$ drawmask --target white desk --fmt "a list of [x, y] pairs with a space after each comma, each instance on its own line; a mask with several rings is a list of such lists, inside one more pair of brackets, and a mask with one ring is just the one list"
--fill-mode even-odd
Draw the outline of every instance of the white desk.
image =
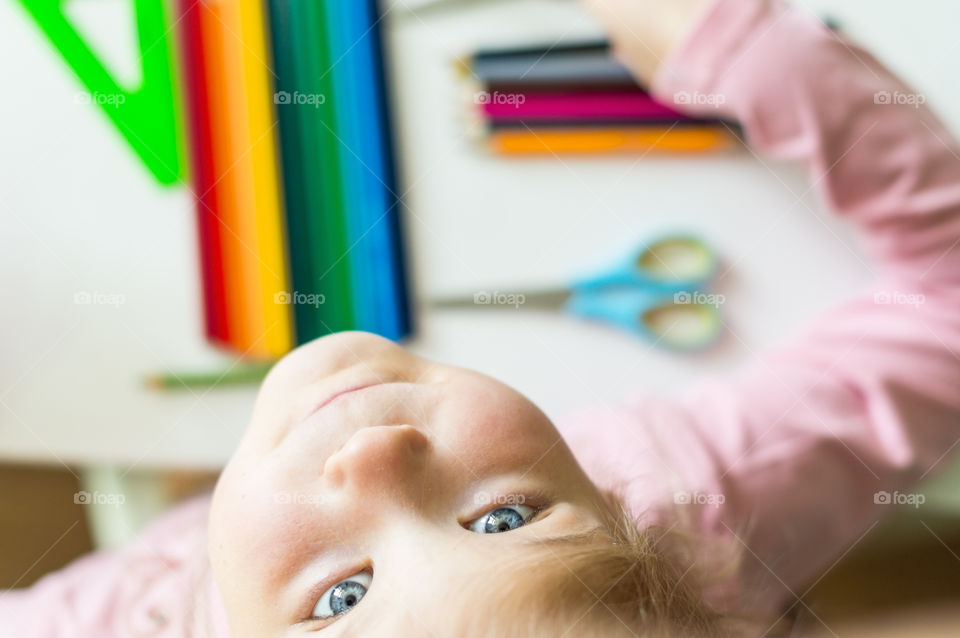
[[[796, 168], [761, 164], [748, 153], [713, 159], [504, 160], [484, 155], [464, 139], [460, 87], [454, 80], [451, 58], [480, 44], [554, 38], [594, 32], [572, 4], [516, 1], [417, 18], [389, 20], [409, 232], [417, 290], [424, 295], [551, 284], [622, 249], [648, 229], [669, 226], [698, 230], [736, 264], [725, 283], [727, 321], [739, 337], [706, 357], [686, 358], [651, 350], [631, 337], [564, 318], [531, 313], [454, 312], [424, 316], [414, 350], [493, 374], [520, 388], [554, 416], [595, 401], [612, 401], [637, 385], [669, 391], [697, 376], [729, 368], [870, 279], [848, 231], [815, 205], [804, 176]], [[219, 369], [231, 361], [202, 341], [193, 208], [187, 190], [157, 188], [98, 110], [74, 102], [79, 85], [17, 4], [0, 3], [0, 87], [0, 167], [0, 459], [126, 468], [219, 467], [229, 456], [244, 427], [255, 394], [251, 388], [165, 395], [143, 389], [140, 380], [148, 372]], [[825, 1], [810, 5], [843, 7], [834, 15], [903, 70], [960, 129], [960, 88], [955, 82], [957, 8], [948, 0], [911, 7], [910, 33], [904, 33], [899, 2]], [[74, 304], [76, 292], [124, 295], [120, 306]]]

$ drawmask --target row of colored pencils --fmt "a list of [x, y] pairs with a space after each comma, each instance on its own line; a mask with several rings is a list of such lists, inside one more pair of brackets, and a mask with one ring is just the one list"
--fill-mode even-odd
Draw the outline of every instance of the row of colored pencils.
[[376, 0], [180, 0], [179, 17], [201, 253], [207, 337], [253, 358], [276, 358], [299, 344], [332, 332], [358, 328], [398, 339], [410, 330], [382, 59]]
[[481, 50], [466, 61], [463, 69], [474, 87], [473, 100], [491, 148], [496, 152], [507, 154], [543, 154], [631, 152], [709, 152], [728, 147], [735, 138], [731, 133], [735, 127], [718, 119], [704, 119], [687, 116], [672, 106], [659, 102], [638, 85], [628, 70], [611, 56], [608, 42], [587, 42], [560, 46]]

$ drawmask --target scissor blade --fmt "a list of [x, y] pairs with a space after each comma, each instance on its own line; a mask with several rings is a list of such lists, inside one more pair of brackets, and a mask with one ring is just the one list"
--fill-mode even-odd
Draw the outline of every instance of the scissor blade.
[[557, 310], [562, 309], [570, 298], [571, 294], [568, 288], [520, 292], [494, 291], [481, 291], [469, 296], [456, 296], [431, 299], [426, 302], [427, 307], [437, 309], [494, 308], [509, 309], [530, 308], [548, 310]]

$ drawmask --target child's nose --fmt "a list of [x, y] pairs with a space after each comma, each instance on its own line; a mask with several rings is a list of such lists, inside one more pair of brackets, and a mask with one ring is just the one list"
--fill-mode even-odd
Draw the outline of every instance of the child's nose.
[[420, 430], [410, 425], [367, 426], [357, 431], [341, 449], [328, 458], [324, 466], [323, 474], [329, 485], [339, 487], [349, 483], [354, 488], [399, 487], [402, 479], [421, 470], [431, 444], [429, 438]]

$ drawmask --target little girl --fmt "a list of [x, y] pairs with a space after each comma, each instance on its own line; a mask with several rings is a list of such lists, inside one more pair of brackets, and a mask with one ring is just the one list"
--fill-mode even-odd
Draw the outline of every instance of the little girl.
[[687, 110], [738, 119], [754, 152], [806, 161], [813, 182], [836, 212], [858, 226], [863, 247], [875, 261], [877, 282], [730, 376], [698, 384], [676, 399], [637, 394], [619, 406], [584, 413], [555, 428], [533, 404], [504, 385], [479, 374], [423, 360], [380, 338], [355, 332], [331, 336], [302, 347], [279, 363], [264, 382], [248, 431], [212, 495], [171, 512], [127, 549], [87, 557], [29, 590], [0, 596], [0, 636], [7, 638], [173, 636], [293, 637], [316, 631], [338, 636], [714, 636], [764, 633], [797, 605], [805, 589], [888, 510], [885, 495], [904, 491], [947, 461], [960, 436], [960, 148], [943, 126], [877, 61], [803, 13], [775, 0], [589, 0], [625, 62], [665, 101], [678, 93], [723, 96], [722, 100], [688, 100]]

